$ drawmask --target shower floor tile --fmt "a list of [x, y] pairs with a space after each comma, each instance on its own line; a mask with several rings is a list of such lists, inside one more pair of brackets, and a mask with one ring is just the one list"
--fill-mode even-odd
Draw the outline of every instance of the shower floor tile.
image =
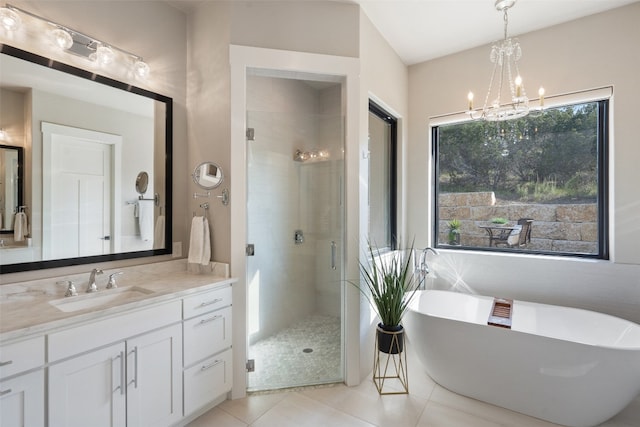
[[340, 318], [329, 316], [312, 315], [286, 329], [279, 332], [250, 346], [249, 351], [249, 357], [255, 360], [255, 372], [249, 374], [248, 391], [269, 390], [335, 382], [342, 382], [341, 343], [341, 331]]

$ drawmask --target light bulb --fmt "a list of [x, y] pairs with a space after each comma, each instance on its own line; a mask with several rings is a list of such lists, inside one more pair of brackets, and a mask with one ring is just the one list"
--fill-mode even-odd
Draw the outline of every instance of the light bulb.
[[112, 49], [108, 46], [104, 45], [100, 45], [96, 51], [96, 59], [100, 65], [107, 65], [111, 63], [114, 59], [115, 55]]
[[539, 99], [540, 107], [543, 107], [544, 105], [544, 101], [545, 89], [542, 87], [540, 87], [538, 93], [539, 95]]
[[149, 76], [150, 72], [150, 67], [145, 62], [140, 59], [138, 59], [134, 64], [134, 72], [136, 76], [140, 78], [145, 79]]
[[473, 110], [473, 104], [474, 96], [473, 92], [470, 91], [468, 94], [468, 108], [469, 110]]
[[54, 42], [60, 49], [65, 50], [69, 49], [73, 44], [73, 39], [69, 32], [62, 28], [57, 28], [51, 32], [54, 39]]
[[516, 91], [516, 97], [519, 98], [521, 97], [522, 80], [521, 76], [518, 75], [515, 79]]
[[10, 31], [14, 31], [18, 29], [21, 24], [21, 20], [18, 14], [14, 11], [5, 7], [0, 9], [0, 23], [6, 30]]

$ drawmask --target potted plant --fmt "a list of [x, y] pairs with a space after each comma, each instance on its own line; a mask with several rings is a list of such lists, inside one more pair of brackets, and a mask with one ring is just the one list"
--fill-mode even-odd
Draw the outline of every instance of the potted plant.
[[500, 217], [495, 217], [491, 219], [491, 223], [499, 225], [503, 225], [508, 223], [509, 222], [508, 219]]
[[448, 236], [448, 243], [451, 245], [460, 245], [460, 230], [461, 224], [459, 220], [453, 219], [447, 223], [449, 229]]
[[413, 248], [413, 243], [409, 251], [398, 251], [387, 254], [381, 254], [378, 249], [373, 249], [369, 244], [369, 263], [360, 262], [360, 268], [362, 279], [358, 285], [354, 283], [367, 299], [381, 321], [378, 325], [376, 337], [378, 341], [378, 349], [384, 353], [393, 354], [402, 353], [404, 345], [404, 331], [401, 321], [408, 308], [409, 304], [424, 280], [422, 275], [414, 273], [412, 262]]

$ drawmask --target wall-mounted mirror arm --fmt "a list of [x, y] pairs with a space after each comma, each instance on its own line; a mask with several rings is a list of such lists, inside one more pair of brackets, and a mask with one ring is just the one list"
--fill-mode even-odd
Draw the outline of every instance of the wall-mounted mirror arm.
[[155, 206], [160, 206], [159, 199], [160, 197], [158, 193], [155, 193], [153, 199], [145, 198], [141, 194], [138, 199], [139, 200], [150, 200], [154, 201]]
[[215, 196], [220, 199], [221, 199], [222, 204], [226, 207], [229, 203], [229, 190], [225, 188], [225, 189], [222, 190], [222, 193], [223, 194]]

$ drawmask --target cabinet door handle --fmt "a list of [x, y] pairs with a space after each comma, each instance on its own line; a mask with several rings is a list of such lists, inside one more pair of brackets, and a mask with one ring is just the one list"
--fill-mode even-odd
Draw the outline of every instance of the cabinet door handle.
[[203, 365], [201, 368], [201, 371], [204, 371], [209, 369], [221, 363], [223, 361], [221, 360], [214, 360], [213, 362], [207, 365]]
[[12, 389], [6, 389], [8, 390], [4, 390], [0, 391], [0, 396], [3, 396], [8, 394], [12, 392]]
[[216, 299], [209, 301], [203, 302], [199, 305], [202, 307], [218, 303], [223, 301], [223, 298], [216, 298]]
[[9, 361], [0, 362], [0, 367], [12, 364], [13, 362], [13, 360], [7, 360]]
[[203, 324], [217, 320], [223, 317], [222, 315], [215, 315], [215, 316], [205, 319], [200, 320], [199, 324]]
[[138, 352], [137, 347], [133, 347], [135, 348], [128, 354], [134, 354], [134, 378], [128, 383], [130, 384], [134, 383], [134, 388], [137, 388], [138, 382]]
[[122, 350], [119, 355], [115, 356], [112, 360], [115, 361], [116, 359], [120, 359], [120, 374], [119, 372], [120, 380], [120, 385], [114, 389], [114, 392], [118, 390], [119, 388], [121, 396], [125, 394], [125, 390], [124, 385], [126, 381], [125, 376], [124, 356], [124, 352]]

